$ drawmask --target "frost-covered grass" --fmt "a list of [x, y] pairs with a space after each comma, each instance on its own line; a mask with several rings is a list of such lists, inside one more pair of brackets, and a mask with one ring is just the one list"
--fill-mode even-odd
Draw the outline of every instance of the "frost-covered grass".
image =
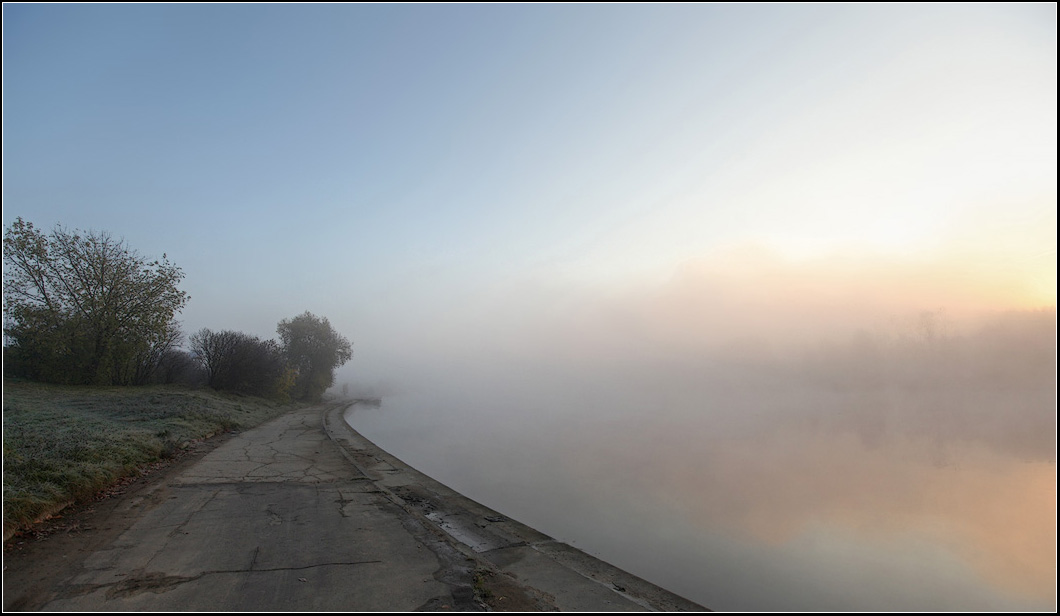
[[225, 431], [244, 429], [260, 424], [302, 405], [171, 386], [133, 387], [68, 387], [5, 380], [3, 390], [3, 515], [5, 536], [68, 503], [87, 499], [143, 467], [175, 453], [192, 441]]

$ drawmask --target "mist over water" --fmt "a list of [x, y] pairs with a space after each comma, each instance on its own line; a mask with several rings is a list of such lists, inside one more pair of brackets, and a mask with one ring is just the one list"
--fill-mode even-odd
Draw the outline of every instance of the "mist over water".
[[819, 283], [792, 276], [778, 278], [772, 289], [732, 286], [696, 271], [655, 287], [592, 295], [554, 294], [549, 302], [504, 296], [464, 325], [428, 336], [415, 359], [406, 358], [401, 372], [356, 381], [361, 393], [383, 396], [381, 408], [355, 407], [348, 419], [358, 430], [410, 464], [503, 513], [713, 609], [1055, 610], [1056, 518], [1056, 309], [991, 310], [974, 290], [936, 289], [945, 304], [879, 284], [873, 294], [854, 287], [828, 296], [796, 291]]

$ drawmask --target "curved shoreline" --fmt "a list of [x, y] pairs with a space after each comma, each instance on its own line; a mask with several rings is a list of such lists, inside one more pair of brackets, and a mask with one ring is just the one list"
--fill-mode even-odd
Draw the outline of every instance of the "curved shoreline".
[[359, 434], [342, 417], [353, 402], [344, 401], [297, 409], [257, 427], [197, 445], [189, 456], [110, 499], [66, 512], [40, 529], [39, 542], [28, 537], [5, 545], [4, 610], [81, 611], [707, 611], [699, 606], [474, 502], [412, 468]]
[[[332, 409], [324, 415], [325, 429], [351, 462], [395, 503], [424, 523], [446, 534], [463, 553], [477, 562], [514, 577], [519, 583], [554, 597], [561, 611], [582, 611], [593, 608], [579, 604], [586, 593], [596, 594], [600, 590], [618, 595], [646, 610], [657, 611], [709, 611], [708, 609], [555, 539], [469, 498], [417, 470], [375, 444], [355, 430], [343, 417], [348, 406]], [[548, 581], [559, 571], [573, 574], [586, 581], [566, 586]]]

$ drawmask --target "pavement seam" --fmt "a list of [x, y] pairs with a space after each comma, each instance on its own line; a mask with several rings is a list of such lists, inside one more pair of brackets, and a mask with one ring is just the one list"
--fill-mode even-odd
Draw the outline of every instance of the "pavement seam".
[[[192, 510], [187, 513], [186, 517], [167, 534], [166, 542], [158, 548], [146, 562], [144, 566], [149, 566], [164, 550], [170, 539], [177, 536], [179, 533], [188, 534], [181, 530], [189, 524], [194, 516], [202, 511], [207, 505], [215, 500], [221, 491], [220, 489], [215, 489], [206, 500]], [[121, 549], [131, 549], [137, 546], [129, 546]]]
[[181, 585], [199, 580], [207, 576], [214, 575], [257, 573], [267, 573], [287, 571], [302, 571], [327, 567], [337, 567], [379, 564], [384, 564], [379, 560], [368, 560], [364, 561], [347, 561], [329, 562], [293, 567], [277, 567], [257, 569], [230, 569], [208, 570], [189, 576], [178, 576], [147, 573], [136, 576], [129, 576], [124, 579], [109, 583], [87, 584], [72, 584], [66, 587], [72, 593], [83, 595], [106, 589], [110, 596], [137, 594], [141, 592], [165, 592]]

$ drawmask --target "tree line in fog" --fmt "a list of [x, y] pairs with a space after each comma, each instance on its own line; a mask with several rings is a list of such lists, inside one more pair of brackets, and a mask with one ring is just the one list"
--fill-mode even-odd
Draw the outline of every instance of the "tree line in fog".
[[186, 338], [176, 317], [190, 299], [179, 287], [185, 273], [166, 258], [150, 261], [121, 241], [104, 232], [85, 232], [57, 227], [47, 234], [19, 217], [4, 233], [4, 374], [47, 383], [82, 385], [137, 385], [177, 383], [282, 399], [317, 400], [333, 382], [334, 370], [352, 357], [351, 343], [332, 328], [328, 321], [309, 312], [278, 322], [278, 340], [265, 340], [240, 332], [203, 329]]

